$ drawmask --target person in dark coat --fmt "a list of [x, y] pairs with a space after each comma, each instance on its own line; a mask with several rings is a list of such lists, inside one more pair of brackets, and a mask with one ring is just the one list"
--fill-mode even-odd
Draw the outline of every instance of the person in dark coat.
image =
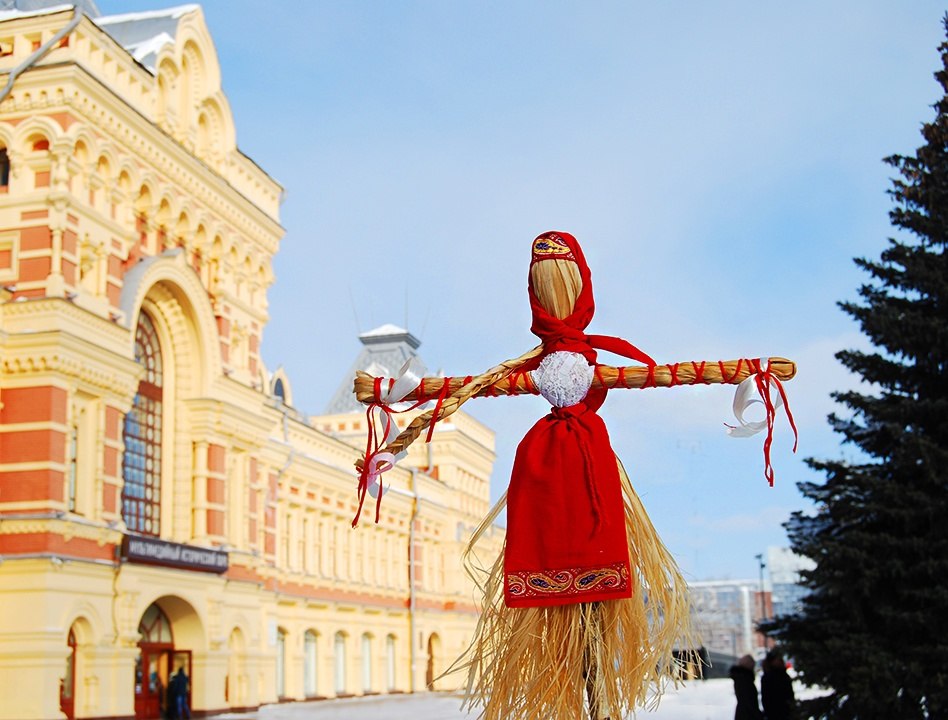
[[751, 655], [745, 655], [739, 659], [737, 664], [730, 668], [729, 674], [734, 683], [734, 690], [737, 702], [734, 720], [763, 720], [764, 717], [760, 709], [757, 688], [755, 684], [754, 660]]
[[788, 674], [782, 653], [775, 649], [769, 652], [762, 664], [763, 673], [761, 679], [761, 688], [760, 695], [766, 720], [790, 720], [793, 716], [796, 703], [792, 682]]
[[169, 684], [170, 693], [172, 698], [171, 717], [175, 720], [190, 720], [191, 716], [191, 712], [188, 704], [189, 684], [188, 677], [183, 667], [179, 667]]

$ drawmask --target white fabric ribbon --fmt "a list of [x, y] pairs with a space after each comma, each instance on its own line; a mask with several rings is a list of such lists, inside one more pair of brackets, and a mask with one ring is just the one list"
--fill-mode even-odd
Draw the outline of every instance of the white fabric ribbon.
[[418, 356], [412, 356], [401, 367], [395, 380], [390, 389], [382, 388], [380, 394], [380, 402], [386, 405], [391, 406], [400, 402], [410, 393], [417, 389], [425, 375], [426, 371], [425, 365]]
[[[734, 414], [739, 424], [735, 426], [725, 423], [728, 435], [732, 437], [743, 438], [750, 437], [767, 429], [768, 423], [766, 419], [759, 421], [745, 421], [744, 414], [753, 404], [759, 404], [767, 408], [757, 384], [756, 375], [751, 375], [741, 382], [736, 390], [732, 406]], [[775, 414], [784, 404], [779, 392], [771, 399]], [[761, 358], [759, 363], [763, 373], [769, 373], [769, 361]], [[769, 393], [770, 389], [768, 384], [765, 390]]]
[[378, 498], [380, 493], [384, 495], [388, 488], [383, 486], [381, 482], [381, 474], [395, 466], [397, 458], [394, 454], [387, 452], [383, 452], [375, 455], [368, 461], [367, 468], [367, 492], [373, 499]]
[[[402, 402], [405, 397], [415, 391], [421, 383], [426, 371], [424, 363], [417, 356], [413, 356], [404, 363], [391, 387], [381, 389], [379, 402], [370, 407], [370, 421], [379, 424], [382, 429], [380, 447], [385, 447], [397, 437], [400, 431], [391, 413], [388, 409]], [[382, 485], [381, 475], [395, 466], [396, 462], [407, 455], [407, 449], [396, 454], [385, 452], [377, 453], [366, 459], [368, 492], [372, 498], [378, 498], [379, 494], [384, 494], [388, 488]]]

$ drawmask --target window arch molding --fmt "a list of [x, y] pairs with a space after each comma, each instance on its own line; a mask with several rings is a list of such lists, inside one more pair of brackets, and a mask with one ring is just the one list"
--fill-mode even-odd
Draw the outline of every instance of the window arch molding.
[[[186, 431], [187, 402], [193, 398], [206, 396], [215, 377], [221, 376], [220, 354], [217, 330], [208, 299], [197, 275], [186, 263], [184, 251], [178, 249], [139, 261], [127, 274], [120, 302], [128, 309], [119, 322], [128, 324], [128, 357], [135, 360], [135, 336], [144, 316], [150, 320], [163, 363], [160, 394], [161, 419], [151, 423], [151, 442], [160, 442], [159, 452], [142, 451], [144, 441], [134, 425], [122, 426], [127, 441], [126, 452], [132, 451], [129, 464], [122, 458], [122, 511], [130, 530], [180, 542], [186, 541], [193, 530], [191, 507], [174, 499], [183, 495], [191, 479], [188, 470], [192, 465], [193, 439]], [[139, 395], [142, 389], [137, 378], [129, 400], [126, 422], [141, 421], [137, 415], [148, 405]], [[150, 458], [152, 470], [160, 463], [157, 476], [143, 477]], [[155, 516], [160, 516], [157, 528], [153, 525]], [[149, 502], [158, 504], [147, 510]]]
[[4, 147], [9, 148], [16, 143], [14, 134], [15, 128], [6, 123], [0, 123], [0, 144]]
[[16, 126], [11, 144], [18, 154], [25, 155], [32, 153], [33, 140], [37, 137], [41, 136], [46, 139], [50, 147], [64, 135], [60, 126], [48, 118], [40, 116], [32, 116]]
[[270, 395], [283, 405], [293, 407], [293, 396], [291, 383], [283, 367], [279, 366], [273, 373], [269, 383]]
[[[220, 344], [216, 322], [205, 290], [198, 276], [188, 264], [182, 249], [174, 249], [157, 256], [145, 258], [134, 266], [126, 273], [119, 304], [123, 316], [120, 321], [131, 332], [136, 325], [139, 314], [147, 299], [158, 315], [166, 321], [175, 358], [179, 357], [179, 349], [192, 358], [187, 376], [178, 380], [187, 382], [188, 386], [179, 386], [182, 392], [190, 395], [208, 392], [213, 379], [221, 375]], [[134, 334], [130, 332], [128, 351], [133, 358], [134, 348]]]

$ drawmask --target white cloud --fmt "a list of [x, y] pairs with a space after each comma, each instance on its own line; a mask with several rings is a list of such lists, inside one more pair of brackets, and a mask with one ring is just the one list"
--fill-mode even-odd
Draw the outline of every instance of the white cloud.
[[696, 528], [727, 534], [747, 534], [779, 526], [788, 520], [792, 511], [799, 508], [790, 508], [782, 506], [767, 506], [750, 513], [741, 513], [719, 517], [697, 514], [688, 518], [688, 524]]

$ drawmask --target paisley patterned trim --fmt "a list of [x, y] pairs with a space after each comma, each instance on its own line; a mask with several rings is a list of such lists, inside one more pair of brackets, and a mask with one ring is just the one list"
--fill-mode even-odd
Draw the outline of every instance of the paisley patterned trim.
[[592, 592], [613, 591], [618, 593], [626, 590], [629, 585], [629, 572], [627, 564], [622, 562], [602, 567], [584, 568], [574, 568], [541, 572], [520, 571], [506, 574], [507, 593], [513, 598], [581, 596]]

